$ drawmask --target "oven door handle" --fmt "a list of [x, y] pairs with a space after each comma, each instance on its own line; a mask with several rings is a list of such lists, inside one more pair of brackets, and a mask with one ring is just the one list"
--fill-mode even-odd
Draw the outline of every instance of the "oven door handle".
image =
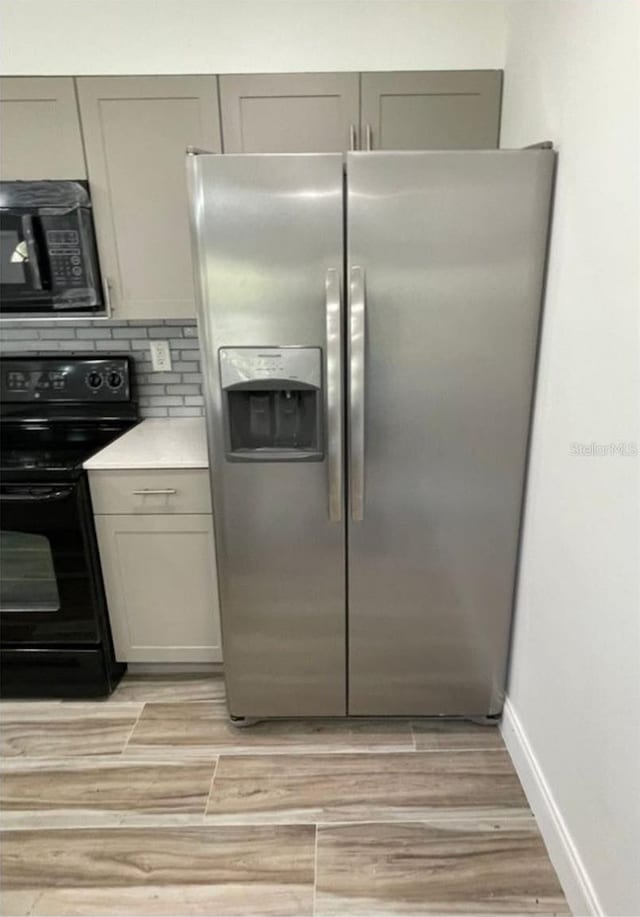
[[15, 493], [9, 492], [0, 494], [0, 502], [47, 502], [64, 499], [70, 496], [73, 492], [73, 488], [67, 488], [63, 489], [58, 489], [49, 493], [34, 494], [30, 493]]

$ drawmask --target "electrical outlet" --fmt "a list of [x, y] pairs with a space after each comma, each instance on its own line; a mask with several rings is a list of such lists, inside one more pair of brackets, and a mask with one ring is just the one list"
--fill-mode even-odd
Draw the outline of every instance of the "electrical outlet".
[[169, 341], [156, 340], [150, 342], [150, 346], [152, 366], [153, 371], [164, 372], [171, 371], [172, 367], [171, 356]]

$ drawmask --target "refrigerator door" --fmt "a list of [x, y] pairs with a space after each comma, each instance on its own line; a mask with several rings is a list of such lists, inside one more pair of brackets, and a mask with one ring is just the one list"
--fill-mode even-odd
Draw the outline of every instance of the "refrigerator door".
[[502, 704], [513, 597], [554, 164], [552, 150], [348, 154], [348, 263], [350, 292], [349, 351], [349, 440], [350, 498], [348, 528], [349, 714], [480, 715], [499, 713]]
[[345, 528], [343, 507], [341, 309], [343, 261], [343, 160], [341, 155], [191, 155], [188, 164], [200, 304], [199, 327], [202, 342], [226, 681], [230, 713], [236, 717], [343, 715], [346, 711]]

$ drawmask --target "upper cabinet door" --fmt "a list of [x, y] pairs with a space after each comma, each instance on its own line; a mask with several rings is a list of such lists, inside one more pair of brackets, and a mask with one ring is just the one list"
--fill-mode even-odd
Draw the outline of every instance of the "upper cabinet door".
[[86, 174], [77, 103], [73, 78], [24, 77], [0, 78], [0, 173], [3, 180], [84, 179]]
[[221, 151], [216, 76], [210, 76], [129, 77], [79, 78], [77, 82], [83, 133], [96, 222], [96, 230], [103, 274], [109, 284], [115, 317], [129, 319], [194, 317], [196, 309], [193, 282], [186, 184], [185, 151], [190, 144], [216, 153]]
[[340, 152], [349, 149], [357, 130], [359, 118], [359, 73], [325, 73], [309, 74], [295, 73], [291, 74], [240, 75], [220, 76], [220, 83], [223, 143], [225, 153], [281, 153]]
[[366, 149], [369, 136], [371, 149], [404, 150], [497, 148], [499, 141], [502, 77], [502, 71], [433, 71], [429, 72], [362, 73], [361, 148]]

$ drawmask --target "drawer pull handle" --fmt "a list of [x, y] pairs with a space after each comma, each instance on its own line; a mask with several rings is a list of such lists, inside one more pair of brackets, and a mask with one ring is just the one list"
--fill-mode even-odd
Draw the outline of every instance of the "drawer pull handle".
[[162, 489], [145, 489], [132, 491], [134, 495], [173, 495], [177, 493], [177, 490], [173, 488], [166, 488]]

